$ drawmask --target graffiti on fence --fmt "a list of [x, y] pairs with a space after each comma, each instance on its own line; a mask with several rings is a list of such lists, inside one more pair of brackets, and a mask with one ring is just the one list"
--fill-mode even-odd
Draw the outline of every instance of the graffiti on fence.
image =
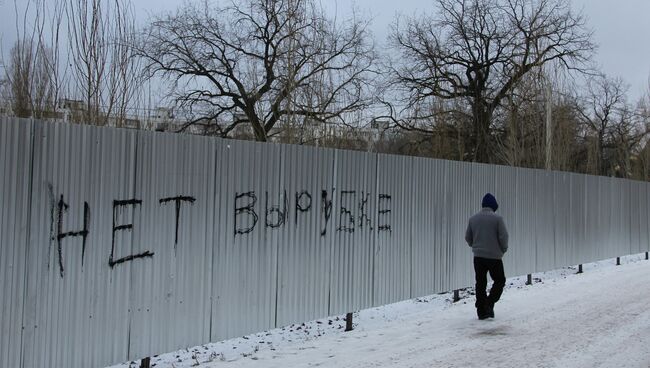
[[[290, 197], [286, 190], [282, 190], [277, 198], [267, 191], [264, 192], [264, 208], [259, 207], [258, 197], [255, 191], [239, 192], [234, 193], [234, 238], [245, 236], [254, 232], [263, 215], [263, 228], [269, 231], [285, 229], [289, 227], [297, 228], [306, 221], [317, 218], [320, 223], [320, 237], [326, 236], [335, 203], [334, 198], [335, 189], [329, 190], [321, 190], [320, 204], [315, 204], [312, 194], [306, 190], [297, 191]], [[392, 233], [390, 218], [392, 196], [382, 193], [374, 198], [370, 192], [350, 190], [341, 190], [337, 201], [338, 224], [335, 231], [344, 234], [351, 234], [357, 231], [372, 231]], [[88, 202], [83, 202], [83, 222], [77, 230], [67, 229], [74, 227], [66, 219], [72, 209], [62, 193], [57, 201], [51, 200], [51, 207], [52, 240], [56, 242], [58, 257], [59, 274], [63, 278], [65, 270], [63, 244], [77, 239], [81, 241], [82, 265], [91, 234], [90, 222], [91, 208]], [[134, 211], [142, 211], [143, 201], [136, 198], [129, 199], [116, 199], [112, 201], [111, 247], [107, 262], [111, 269], [118, 265], [138, 259], [154, 257], [155, 252], [147, 250], [118, 257], [121, 248], [117, 237], [124, 232], [133, 232], [135, 227], [133, 217]], [[178, 246], [182, 210], [184, 205], [193, 206], [198, 199], [187, 194], [158, 199], [159, 207], [174, 203], [174, 251]], [[370, 209], [371, 199], [376, 200], [377, 208], [372, 216]], [[320, 208], [319, 213], [308, 216], [315, 208]], [[53, 187], [49, 184], [50, 197], [53, 197]], [[293, 208], [293, 225], [289, 220]], [[130, 221], [125, 213], [129, 211], [132, 215]], [[373, 227], [373, 216], [378, 226]], [[147, 208], [146, 211], [154, 211], [159, 209]], [[290, 203], [292, 197], [294, 203]]]

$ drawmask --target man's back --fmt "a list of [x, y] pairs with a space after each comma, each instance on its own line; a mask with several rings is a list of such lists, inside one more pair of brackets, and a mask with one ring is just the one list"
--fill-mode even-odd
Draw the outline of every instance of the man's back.
[[[482, 210], [470, 218], [466, 232], [465, 238], [468, 244], [472, 249], [474, 256], [473, 261], [476, 279], [476, 301], [477, 315], [479, 319], [494, 318], [494, 304], [499, 301], [506, 282], [505, 272], [501, 258], [508, 248], [508, 234], [502, 217], [495, 213], [499, 207], [495, 197], [490, 193], [486, 193], [481, 202]], [[486, 290], [488, 273], [494, 282], [488, 297]]]
[[502, 217], [498, 215], [490, 208], [483, 208], [480, 212], [474, 215], [470, 218], [466, 232], [465, 239], [473, 251], [475, 257], [494, 259], [501, 259], [503, 255], [508, 249], [508, 234]]

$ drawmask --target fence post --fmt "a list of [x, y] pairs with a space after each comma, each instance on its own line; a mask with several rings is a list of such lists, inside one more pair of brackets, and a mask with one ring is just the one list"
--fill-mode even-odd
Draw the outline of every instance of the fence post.
[[455, 290], [454, 291], [453, 301], [454, 303], [460, 301], [459, 290], [457, 289]]
[[582, 264], [579, 264], [578, 267], [578, 272], [576, 273], [580, 274], [583, 273], [583, 269]]
[[616, 265], [619, 266], [620, 266], [620, 257], [617, 257], [616, 260]]
[[526, 285], [532, 285], [532, 274], [528, 274], [527, 277]]
[[645, 252], [645, 259], [648, 260], [649, 260], [649, 252]]
[[150, 368], [150, 357], [146, 357], [141, 360], [140, 368]]
[[353, 329], [353, 313], [350, 312], [346, 314], [346, 327], [345, 331], [352, 331]]

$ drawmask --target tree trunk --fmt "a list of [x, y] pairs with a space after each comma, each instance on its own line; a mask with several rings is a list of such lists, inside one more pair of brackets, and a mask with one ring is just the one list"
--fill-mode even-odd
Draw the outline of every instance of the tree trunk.
[[489, 128], [491, 119], [491, 113], [488, 108], [479, 102], [473, 104], [474, 130], [474, 140], [475, 144], [474, 151], [474, 162], [486, 163], [490, 163], [490, 132]]
[[256, 141], [265, 142], [267, 141], [267, 133], [263, 124], [259, 122], [257, 116], [253, 115], [247, 114], [252, 126]]
[[606, 169], [605, 171], [604, 145], [604, 133], [602, 130], [598, 133], [597, 148], [597, 161], [596, 166], [598, 175], [602, 175], [607, 176]]

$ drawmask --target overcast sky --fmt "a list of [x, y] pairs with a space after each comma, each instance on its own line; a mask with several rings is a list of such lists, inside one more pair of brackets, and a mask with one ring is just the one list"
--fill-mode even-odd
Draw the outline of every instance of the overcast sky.
[[[595, 60], [604, 72], [611, 76], [621, 76], [630, 86], [630, 97], [635, 100], [647, 91], [650, 72], [650, 0], [573, 0], [574, 7], [578, 10], [582, 10], [587, 17], [589, 26], [594, 30], [594, 40], [600, 46]], [[432, 9], [432, 0], [356, 0], [355, 4], [362, 14], [371, 16], [373, 20], [372, 28], [379, 43], [384, 42], [387, 35], [389, 26], [398, 12], [408, 16], [423, 11], [430, 13]], [[2, 46], [5, 56], [15, 37], [13, 0], [0, 0], [0, 27]], [[150, 15], [175, 9], [184, 0], [133, 0], [139, 17], [144, 20]], [[352, 10], [352, 2], [344, 0], [320, 0], [325, 8], [335, 10], [340, 15], [344, 15]], [[27, 0], [16, 0], [19, 5]]]

